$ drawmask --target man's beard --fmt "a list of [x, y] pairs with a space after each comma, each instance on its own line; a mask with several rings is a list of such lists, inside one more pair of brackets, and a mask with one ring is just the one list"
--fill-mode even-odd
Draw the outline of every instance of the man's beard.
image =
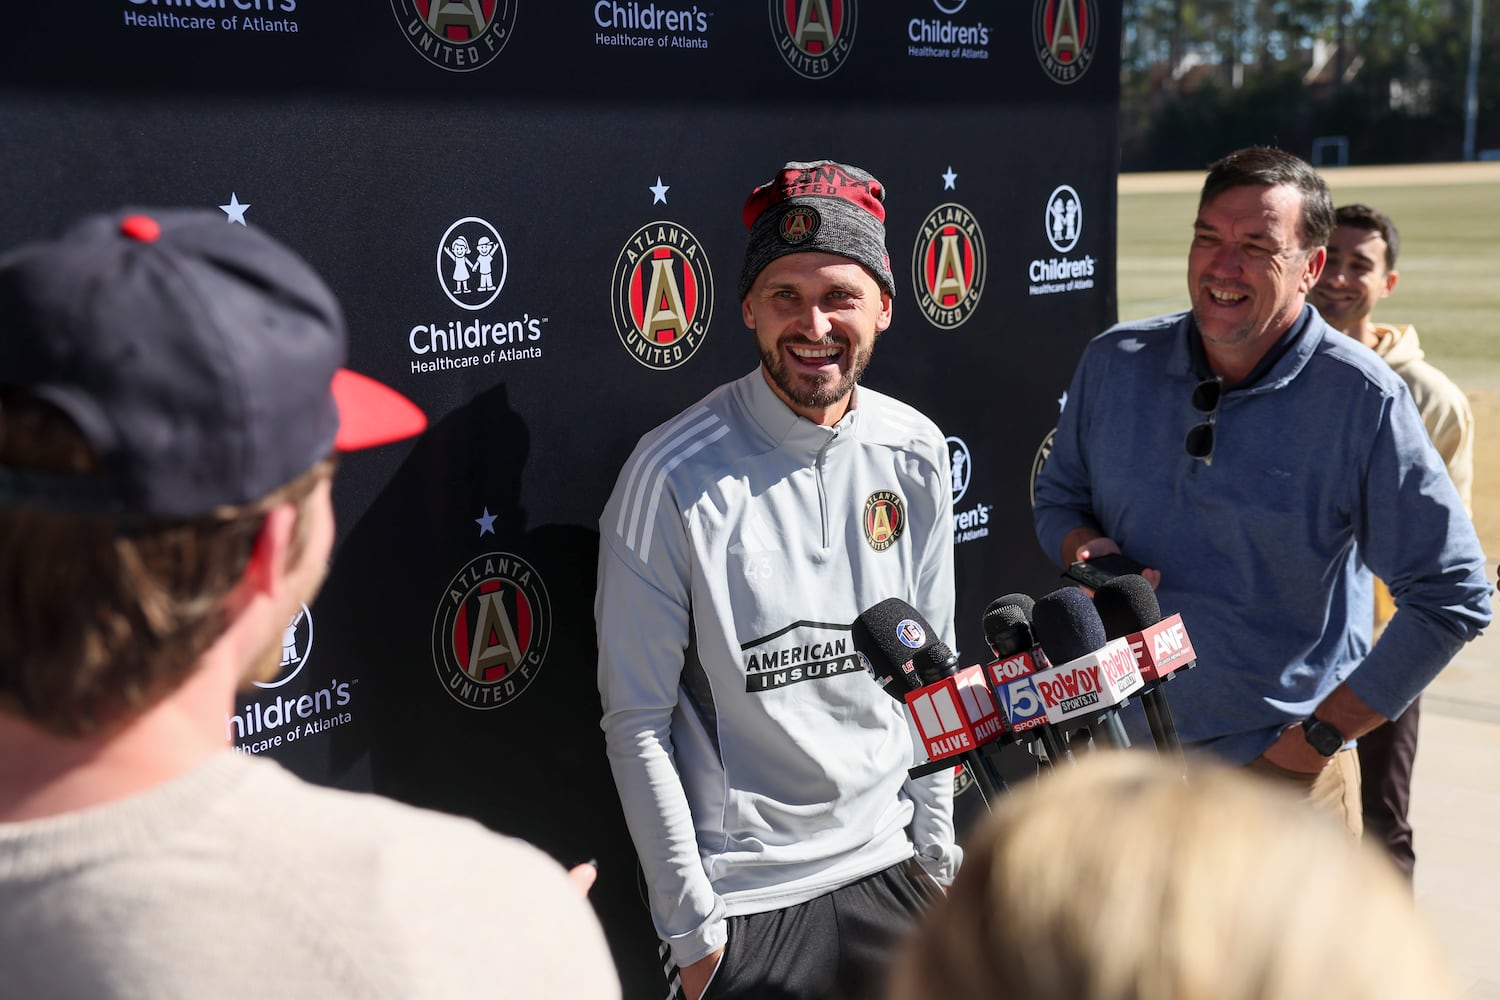
[[[813, 379], [793, 375], [787, 371], [781, 349], [785, 343], [792, 342], [813, 346], [801, 338], [787, 337], [771, 349], [761, 349], [761, 360], [772, 381], [785, 396], [797, 405], [810, 408], [820, 408], [832, 406], [847, 396], [861, 377], [872, 356], [872, 349], [853, 353], [851, 362], [841, 375]], [[850, 352], [849, 341], [833, 338], [846, 353]]]

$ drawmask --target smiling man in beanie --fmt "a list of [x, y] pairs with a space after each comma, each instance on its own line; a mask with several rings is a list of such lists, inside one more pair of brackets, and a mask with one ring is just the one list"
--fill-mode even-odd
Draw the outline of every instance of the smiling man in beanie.
[[231, 751], [226, 728], [240, 686], [275, 673], [287, 621], [317, 590], [333, 545], [332, 454], [413, 436], [426, 422], [414, 405], [387, 387], [343, 369], [346, 331], [333, 294], [302, 260], [254, 228], [226, 225], [219, 212], [170, 211], [92, 216], [61, 235], [0, 256], [0, 747], [0, 976], [6, 996], [97, 999], [154, 997], [619, 997], [619, 987], [598, 921], [563, 869], [535, 849], [465, 821], [378, 799], [309, 786], [271, 762]]
[[751, 193], [743, 212], [750, 235], [739, 286], [742, 317], [755, 336], [761, 364], [644, 436], [624, 467], [601, 521], [600, 581], [595, 610], [601, 642], [599, 676], [609, 757], [645, 876], [668, 977], [685, 998], [877, 996], [890, 944], [954, 875], [961, 855], [954, 841], [951, 774], [909, 779], [913, 748], [900, 705], [870, 680], [850, 642], [850, 624], [865, 609], [894, 596], [913, 604], [951, 643], [954, 594], [948, 453], [942, 432], [914, 408], [858, 384], [879, 334], [890, 325], [894, 285], [884, 240], [884, 186], [863, 169], [827, 161], [790, 163]]

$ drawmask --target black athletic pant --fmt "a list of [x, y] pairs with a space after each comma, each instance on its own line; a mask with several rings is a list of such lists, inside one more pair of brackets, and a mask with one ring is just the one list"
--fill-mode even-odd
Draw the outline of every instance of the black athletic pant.
[[[913, 858], [813, 900], [782, 909], [728, 918], [728, 945], [703, 1000], [865, 1000], [883, 995], [890, 962], [901, 939], [910, 931], [917, 917], [942, 896], [942, 890]], [[681, 996], [676, 967], [666, 969], [671, 983], [670, 999]]]

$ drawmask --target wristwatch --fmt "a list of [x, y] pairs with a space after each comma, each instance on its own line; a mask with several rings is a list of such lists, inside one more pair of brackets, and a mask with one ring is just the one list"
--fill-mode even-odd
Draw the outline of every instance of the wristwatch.
[[1316, 717], [1316, 715], [1311, 715], [1302, 722], [1303, 733], [1309, 745], [1323, 757], [1332, 757], [1344, 745], [1345, 739], [1339, 731], [1330, 724]]

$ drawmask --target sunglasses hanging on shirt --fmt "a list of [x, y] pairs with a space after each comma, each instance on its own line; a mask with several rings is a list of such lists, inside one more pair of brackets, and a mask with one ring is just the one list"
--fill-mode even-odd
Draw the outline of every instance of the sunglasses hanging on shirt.
[[1193, 408], [1203, 414], [1205, 419], [1188, 430], [1184, 443], [1188, 455], [1194, 459], [1200, 460], [1211, 466], [1215, 440], [1215, 424], [1223, 390], [1222, 378], [1214, 377], [1199, 382], [1194, 388], [1191, 400]]

